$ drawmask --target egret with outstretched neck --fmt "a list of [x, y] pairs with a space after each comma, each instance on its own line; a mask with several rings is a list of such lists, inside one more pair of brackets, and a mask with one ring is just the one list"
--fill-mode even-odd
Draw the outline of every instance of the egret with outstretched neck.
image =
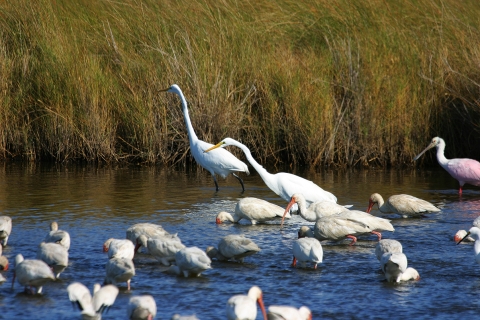
[[212, 147], [214, 145], [198, 139], [191, 123], [188, 111], [187, 102], [179, 86], [174, 83], [170, 88], [160, 90], [177, 94], [180, 98], [182, 105], [183, 112], [188, 134], [191, 153], [197, 163], [211, 173], [216, 187], [216, 191], [219, 191], [216, 174], [220, 175], [224, 179], [231, 173], [240, 183], [242, 187], [242, 191], [245, 191], [243, 180], [234, 173], [237, 172], [245, 172], [248, 176], [249, 172], [247, 165], [241, 161], [228, 151], [224, 149], [219, 149], [211, 153], [204, 153], [204, 151]]
[[336, 202], [337, 198], [331, 193], [324, 190], [313, 182], [293, 174], [281, 172], [280, 173], [272, 174], [262, 167], [253, 157], [249, 149], [243, 144], [231, 138], [224, 138], [226, 139], [204, 151], [207, 153], [222, 147], [232, 145], [242, 149], [249, 163], [253, 166], [267, 186], [275, 193], [285, 200], [290, 202], [291, 196], [295, 193], [302, 193], [308, 203], [320, 201], [327, 201]]
[[436, 156], [438, 163], [454, 178], [459, 181], [459, 194], [461, 195], [464, 184], [468, 184], [478, 186], [480, 186], [480, 162], [472, 159], [464, 158], [447, 159], [444, 154], [445, 146], [445, 141], [439, 137], [434, 137], [429, 145], [413, 159], [415, 161], [428, 150], [436, 146], [437, 150]]

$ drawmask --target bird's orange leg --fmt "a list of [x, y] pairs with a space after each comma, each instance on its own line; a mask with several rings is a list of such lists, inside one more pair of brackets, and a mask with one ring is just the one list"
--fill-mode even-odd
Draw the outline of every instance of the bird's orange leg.
[[291, 266], [295, 267], [296, 265], [296, 258], [294, 255], [293, 260]]
[[347, 235], [346, 237], [352, 239], [352, 241], [349, 245], [351, 246], [356, 243], [357, 239], [355, 236], [351, 235]]
[[370, 233], [377, 235], [378, 239], [378, 241], [380, 241], [382, 237], [381, 234], [381, 233], [374, 231], [373, 231]]

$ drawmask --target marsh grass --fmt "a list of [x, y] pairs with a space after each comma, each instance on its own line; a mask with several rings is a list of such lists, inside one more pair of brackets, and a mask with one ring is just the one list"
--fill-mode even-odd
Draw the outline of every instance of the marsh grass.
[[182, 88], [189, 104], [190, 116], [199, 139], [215, 143], [228, 136], [240, 140], [248, 146], [259, 161], [313, 166], [410, 165], [414, 155], [424, 148], [433, 136], [442, 136], [447, 142], [447, 156], [480, 158], [479, 90], [480, 78], [480, 2], [471, 0], [459, 2], [454, 0], [366, 1], [328, 0], [306, 1], [197, 1], [75, 1], [20, 0], [0, 3], [0, 159], [13, 159], [69, 161], [73, 160], [172, 164], [191, 160], [187, 136], [178, 97], [158, 91], [176, 82]]

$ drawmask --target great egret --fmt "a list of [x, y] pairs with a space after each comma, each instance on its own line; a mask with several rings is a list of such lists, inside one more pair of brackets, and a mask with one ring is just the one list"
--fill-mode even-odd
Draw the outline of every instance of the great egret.
[[379, 210], [383, 213], [395, 213], [401, 215], [405, 218], [410, 217], [421, 216], [426, 213], [437, 212], [442, 211], [429, 202], [410, 195], [405, 194], [393, 195], [388, 198], [385, 203], [381, 194], [375, 193], [370, 196], [369, 201], [369, 205], [366, 212], [369, 213], [375, 204], [378, 204]]
[[429, 145], [420, 153], [412, 160], [416, 161], [421, 155], [431, 148], [436, 147], [437, 151], [436, 157], [439, 164], [454, 178], [459, 181], [459, 194], [462, 195], [462, 188], [464, 184], [469, 184], [477, 186], [480, 186], [480, 162], [472, 159], [465, 158], [447, 159], [444, 154], [445, 146], [445, 142], [442, 138], [438, 137], [434, 137]]
[[241, 295], [241, 294], [232, 296], [227, 302], [226, 310], [227, 318], [229, 320], [243, 319], [246, 320], [255, 320], [257, 317], [257, 302], [261, 309], [264, 319], [267, 320], [267, 316], [263, 300], [263, 296], [262, 291], [258, 286], [252, 286], [249, 290], [247, 295]]
[[174, 83], [172, 86], [160, 91], [175, 93], [179, 96], [181, 101], [186, 125], [188, 133], [190, 148], [192, 154], [197, 163], [211, 173], [216, 187], [216, 191], [219, 191], [217, 180], [215, 175], [218, 174], [224, 179], [231, 173], [240, 183], [242, 187], [242, 191], [245, 191], [243, 180], [234, 173], [237, 172], [245, 172], [248, 176], [249, 172], [247, 165], [241, 161], [228, 151], [224, 149], [219, 149], [211, 153], [204, 153], [204, 151], [212, 147], [214, 145], [198, 139], [191, 123], [187, 106], [187, 102], [179, 86]]
[[336, 202], [337, 198], [331, 193], [324, 190], [311, 181], [295, 175], [293, 174], [281, 172], [275, 174], [271, 174], [265, 169], [253, 158], [249, 149], [243, 144], [231, 138], [225, 138], [225, 139], [205, 151], [206, 154], [220, 147], [232, 145], [241, 149], [245, 154], [248, 161], [256, 170], [267, 186], [275, 193], [285, 200], [290, 202], [291, 196], [295, 193], [301, 193], [305, 196], [306, 201], [310, 203], [324, 200]]

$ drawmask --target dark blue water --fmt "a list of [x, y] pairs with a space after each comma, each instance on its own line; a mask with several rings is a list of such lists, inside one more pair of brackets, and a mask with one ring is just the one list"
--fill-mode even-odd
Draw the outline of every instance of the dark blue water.
[[[357, 209], [366, 210], [370, 193], [377, 192], [386, 197], [393, 194], [406, 193], [425, 199], [442, 208], [442, 212], [422, 219], [405, 219], [390, 215], [396, 232], [384, 232], [383, 237], [401, 241], [410, 266], [420, 271], [421, 280], [397, 284], [385, 283], [374, 253], [376, 236], [361, 237], [355, 246], [350, 247], [347, 242], [333, 243], [323, 242], [324, 261], [317, 270], [291, 268], [291, 247], [300, 225], [314, 225], [295, 216], [280, 230], [279, 222], [253, 226], [244, 223], [215, 225], [215, 217], [220, 210], [232, 211], [239, 198], [250, 196], [261, 198], [282, 206], [287, 204], [267, 188], [257, 174], [243, 176], [247, 192], [241, 193], [240, 186], [234, 177], [219, 181], [220, 191], [216, 193], [210, 175], [204, 171], [189, 172], [182, 169], [141, 168], [112, 169], [89, 166], [57, 166], [9, 164], [0, 167], [0, 214], [12, 216], [14, 229], [4, 252], [12, 264], [11, 270], [3, 273], [8, 282], [0, 286], [0, 319], [80, 319], [80, 313], [72, 308], [65, 288], [71, 283], [78, 280], [91, 289], [96, 282], [103, 283], [107, 255], [102, 252], [102, 243], [110, 237], [124, 238], [126, 229], [134, 223], [149, 222], [161, 224], [168, 232], [176, 232], [186, 246], [197, 246], [203, 249], [210, 245], [216, 245], [221, 237], [231, 233], [245, 234], [263, 249], [256, 255], [246, 258], [244, 264], [213, 262], [213, 268], [198, 278], [183, 278], [170, 275], [146, 254], [135, 257], [136, 275], [132, 280], [130, 293], [122, 284], [116, 302], [104, 319], [126, 319], [126, 305], [131, 295], [152, 294], [156, 300], [158, 311], [157, 319], [169, 319], [174, 313], [195, 314], [201, 319], [225, 319], [225, 303], [231, 295], [247, 292], [253, 284], [262, 288], [266, 305], [280, 304], [298, 307], [305, 305], [312, 309], [314, 319], [365, 319], [463, 318], [480, 315], [480, 266], [475, 263], [472, 244], [454, 245], [453, 236], [458, 229], [468, 229], [474, 218], [480, 214], [480, 189], [467, 186], [461, 199], [457, 193], [457, 183], [443, 170], [358, 170], [296, 173], [312, 180], [337, 196], [340, 204], [352, 204]], [[27, 296], [17, 282], [11, 290], [13, 259], [20, 252], [27, 258], [34, 258], [38, 245], [43, 239], [54, 219], [71, 234], [70, 263], [58, 281], [46, 284], [42, 295]], [[270, 172], [277, 172], [276, 168], [268, 168]]]

